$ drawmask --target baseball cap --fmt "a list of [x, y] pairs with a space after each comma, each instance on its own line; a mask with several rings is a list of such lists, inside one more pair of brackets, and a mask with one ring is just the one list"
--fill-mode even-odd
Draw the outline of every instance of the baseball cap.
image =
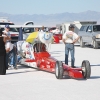
[[7, 24], [6, 26], [5, 24], [5, 28], [9, 28], [11, 27]]
[[75, 28], [74, 24], [70, 24], [69, 28], [70, 27], [71, 28]]

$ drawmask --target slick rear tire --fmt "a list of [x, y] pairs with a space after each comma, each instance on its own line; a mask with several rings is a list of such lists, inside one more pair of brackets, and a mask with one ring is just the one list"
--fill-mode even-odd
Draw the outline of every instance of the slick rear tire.
[[55, 75], [57, 79], [62, 79], [63, 77], [63, 66], [62, 68], [63, 65], [61, 61], [57, 61], [55, 67]]
[[91, 72], [91, 68], [90, 64], [88, 60], [84, 60], [82, 63], [82, 67], [81, 65], [82, 70], [82, 74], [84, 79], [86, 79], [90, 78]]

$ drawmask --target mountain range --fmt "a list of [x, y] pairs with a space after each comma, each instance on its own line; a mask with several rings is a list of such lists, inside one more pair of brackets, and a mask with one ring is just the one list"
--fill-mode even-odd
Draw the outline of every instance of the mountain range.
[[100, 23], [100, 12], [92, 11], [88, 10], [90, 11], [88, 11], [77, 13], [71, 13], [67, 12], [63, 13], [51, 14], [46, 15], [44, 14], [31, 14], [33, 15], [25, 14], [11, 14], [0, 12], [0, 17], [8, 17], [10, 20], [11, 21], [15, 23], [16, 24], [22, 24], [26, 22], [27, 21], [33, 21], [34, 23], [34, 24], [38, 25], [51, 26], [55, 26], [57, 24], [61, 24], [65, 22], [74, 21], [98, 21], [96, 22]]

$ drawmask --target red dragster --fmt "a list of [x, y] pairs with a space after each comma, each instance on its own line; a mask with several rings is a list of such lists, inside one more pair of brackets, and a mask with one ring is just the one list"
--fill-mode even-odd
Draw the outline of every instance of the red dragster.
[[72, 68], [72, 67], [65, 64], [61, 61], [59, 61], [51, 56], [46, 50], [46, 48], [45, 44], [41, 43], [37, 43], [33, 46], [34, 50], [34, 54], [35, 58], [34, 60], [28, 59], [24, 59], [22, 62], [22, 64], [25, 64], [29, 66], [34, 67], [38, 69], [50, 72], [55, 73], [56, 78], [58, 79], [62, 79], [64, 75], [65, 76], [66, 75], [72, 78], [83, 78], [85, 79], [90, 78], [91, 70], [90, 64], [89, 61], [85, 60], [83, 61], [81, 67], [79, 68]]

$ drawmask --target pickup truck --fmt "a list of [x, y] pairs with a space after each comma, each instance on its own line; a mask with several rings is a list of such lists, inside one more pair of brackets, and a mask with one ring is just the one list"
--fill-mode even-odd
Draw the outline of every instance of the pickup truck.
[[91, 24], [93, 25], [85, 25], [81, 26], [81, 27], [78, 34], [80, 37], [80, 46], [83, 47], [86, 45], [84, 44], [89, 44], [93, 46], [94, 49], [98, 49], [100, 45], [100, 25], [96, 24]]

